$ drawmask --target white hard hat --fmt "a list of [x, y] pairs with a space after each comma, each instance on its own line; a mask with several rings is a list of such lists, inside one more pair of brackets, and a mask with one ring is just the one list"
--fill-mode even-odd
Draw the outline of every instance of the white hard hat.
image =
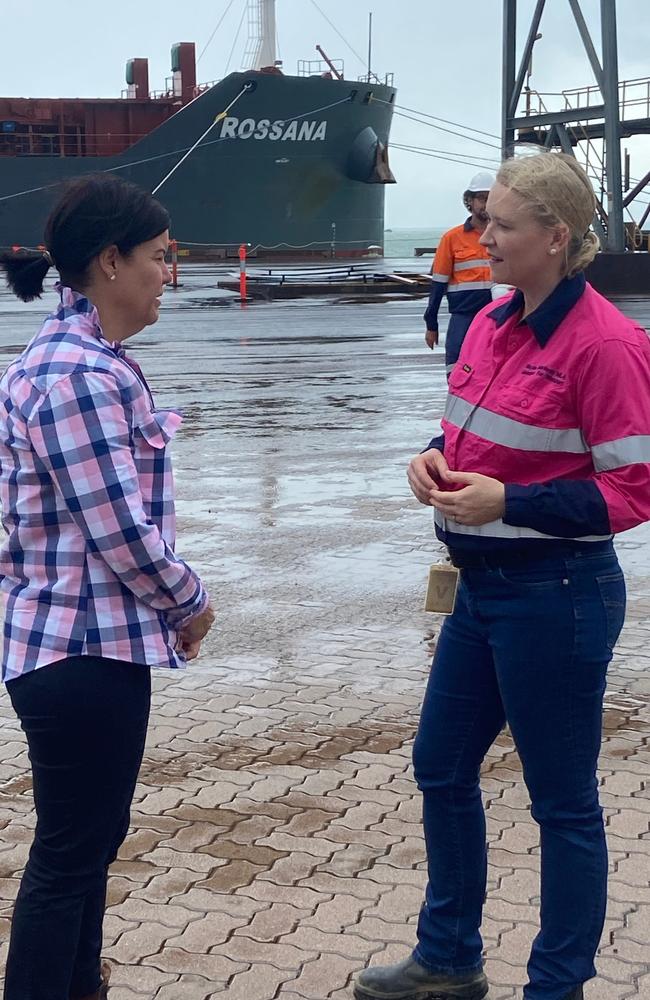
[[487, 191], [490, 191], [496, 180], [496, 178], [494, 174], [488, 171], [480, 171], [472, 177], [466, 190], [471, 193]]

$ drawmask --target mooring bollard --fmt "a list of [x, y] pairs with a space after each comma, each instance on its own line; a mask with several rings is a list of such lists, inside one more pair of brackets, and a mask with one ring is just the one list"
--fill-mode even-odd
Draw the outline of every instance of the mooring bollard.
[[246, 267], [247, 245], [242, 243], [239, 248], [240, 272], [240, 297], [242, 305], [246, 304], [247, 294]]
[[169, 245], [171, 256], [172, 288], [178, 288], [178, 244], [176, 240], [171, 239]]

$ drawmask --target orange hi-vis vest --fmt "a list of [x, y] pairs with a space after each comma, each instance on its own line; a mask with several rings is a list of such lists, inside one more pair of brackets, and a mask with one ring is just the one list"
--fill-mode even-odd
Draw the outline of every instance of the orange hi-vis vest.
[[473, 227], [469, 219], [464, 223], [446, 232], [440, 240], [431, 270], [432, 284], [429, 302], [425, 317], [428, 329], [438, 330], [437, 316], [440, 303], [446, 292], [450, 312], [474, 315], [491, 301], [491, 289], [493, 284], [487, 250], [479, 243], [480, 233]]

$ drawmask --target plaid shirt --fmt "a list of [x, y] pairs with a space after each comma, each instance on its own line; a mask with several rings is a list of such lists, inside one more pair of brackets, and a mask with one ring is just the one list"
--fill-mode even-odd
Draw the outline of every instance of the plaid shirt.
[[183, 661], [174, 650], [177, 626], [204, 608], [208, 598], [197, 575], [174, 554], [175, 522], [172, 470], [166, 446], [182, 421], [175, 411], [155, 410], [151, 394], [138, 368], [118, 345], [110, 345], [102, 336], [97, 311], [88, 300], [69, 288], [59, 286], [61, 305], [0, 379], [0, 499], [6, 538], [0, 553], [1, 586], [7, 598], [4, 634], [3, 678], [7, 680], [70, 655], [93, 655], [151, 665], [179, 666]]

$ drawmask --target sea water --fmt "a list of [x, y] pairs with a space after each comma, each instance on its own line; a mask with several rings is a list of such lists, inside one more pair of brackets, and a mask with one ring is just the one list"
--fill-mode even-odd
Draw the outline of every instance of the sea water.
[[[425, 247], [430, 248], [437, 247], [440, 238], [448, 227], [433, 227], [426, 228], [395, 228], [384, 230], [384, 252], [386, 258], [413, 258], [415, 247]], [[427, 260], [433, 255], [427, 253]]]

